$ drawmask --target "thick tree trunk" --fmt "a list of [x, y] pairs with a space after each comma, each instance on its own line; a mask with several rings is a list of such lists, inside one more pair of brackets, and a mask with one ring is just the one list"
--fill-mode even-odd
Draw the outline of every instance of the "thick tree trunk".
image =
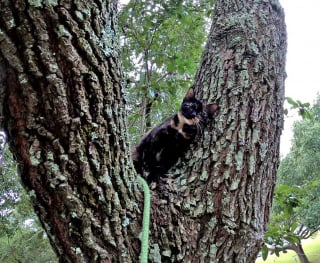
[[60, 5], [55, 1], [1, 1], [0, 12], [0, 42], [2, 65], [1, 91], [5, 91], [3, 126], [7, 132], [10, 145], [18, 161], [23, 184], [33, 198], [35, 210], [38, 215], [61, 262], [136, 262], [139, 249], [139, 240], [140, 222], [136, 220], [137, 212], [135, 181], [130, 164], [130, 153], [127, 141], [124, 104], [121, 88], [122, 76], [119, 59], [119, 48], [116, 33], [116, 4], [106, 1], [66, 1]]
[[214, 122], [204, 131], [204, 135], [188, 154], [181, 168], [171, 170], [178, 179], [171, 182], [168, 187], [170, 198], [168, 204], [156, 204], [155, 197], [153, 203], [154, 237], [151, 244], [162, 251], [162, 262], [254, 262], [260, 248], [268, 221], [279, 158], [279, 144], [283, 121], [283, 110], [285, 70], [286, 36], [283, 11], [277, 1], [237, 1], [217, 0], [214, 8], [215, 14], [205, 51], [202, 58], [202, 63], [195, 80], [196, 90], [199, 96], [205, 100], [218, 102], [220, 111]]
[[[9, 139], [10, 146], [18, 161], [22, 181], [33, 198], [35, 209], [61, 262], [137, 262], [140, 246], [138, 238], [141, 221], [141, 213], [138, 209], [141, 199], [131, 164], [126, 135], [126, 119], [121, 87], [122, 76], [118, 56], [118, 43], [116, 37], [115, 5], [110, 1], [62, 1], [58, 4], [54, 1], [0, 1], [0, 99], [4, 99], [0, 112], [0, 119]], [[150, 262], [254, 262], [262, 241], [268, 219], [279, 156], [279, 142], [283, 119], [282, 112], [286, 40], [283, 13], [277, 1], [217, 0], [215, 8], [215, 16], [206, 48], [195, 82], [198, 95], [208, 101], [217, 101], [220, 108], [217, 118], [204, 131], [182, 161], [170, 171], [175, 178], [166, 179], [162, 189], [166, 189], [168, 196], [164, 201], [159, 190], [153, 191], [151, 222]]]

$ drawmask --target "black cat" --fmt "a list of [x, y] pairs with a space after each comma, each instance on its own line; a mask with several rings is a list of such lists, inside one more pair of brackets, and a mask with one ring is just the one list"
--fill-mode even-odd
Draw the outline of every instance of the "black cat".
[[204, 107], [203, 106], [202, 102], [195, 98], [194, 91], [192, 87], [191, 87], [184, 98], [179, 112], [168, 118], [161, 124], [157, 126], [144, 135], [141, 140], [133, 149], [133, 163], [137, 173], [146, 178], [148, 183], [155, 182], [157, 183], [162, 176], [172, 167], [187, 149], [194, 139], [197, 133], [207, 122], [213, 115], [217, 108], [217, 104], [211, 104]]

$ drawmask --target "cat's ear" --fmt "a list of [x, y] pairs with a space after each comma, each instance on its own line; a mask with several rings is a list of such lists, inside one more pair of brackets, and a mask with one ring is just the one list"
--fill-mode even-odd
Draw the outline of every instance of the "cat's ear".
[[194, 98], [195, 96], [193, 87], [190, 87], [187, 93], [184, 98], [184, 100], [188, 100]]
[[210, 118], [212, 118], [217, 110], [218, 110], [218, 105], [215, 103], [211, 104], [207, 104], [205, 107], [207, 115]]

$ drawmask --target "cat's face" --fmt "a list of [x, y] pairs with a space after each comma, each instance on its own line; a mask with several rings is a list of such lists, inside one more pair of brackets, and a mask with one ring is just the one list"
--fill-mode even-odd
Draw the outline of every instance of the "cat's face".
[[202, 103], [198, 100], [194, 98], [190, 98], [188, 99], [184, 99], [183, 104], [182, 102], [181, 108], [180, 110], [184, 117], [185, 117], [188, 119], [192, 119], [199, 115], [202, 111]]
[[193, 88], [190, 88], [185, 96], [182, 104], [180, 110], [184, 117], [188, 119], [192, 119], [194, 118], [202, 112], [203, 106], [201, 102], [202, 101], [197, 100], [195, 97]]
[[185, 118], [190, 119], [195, 119], [195, 118], [199, 120], [199, 117], [203, 119], [203, 117], [211, 119], [218, 108], [218, 105], [214, 103], [215, 104], [211, 104], [205, 105], [199, 100], [195, 98], [194, 89], [191, 87], [188, 91], [186, 95], [183, 100], [183, 102], [181, 106], [180, 111]]

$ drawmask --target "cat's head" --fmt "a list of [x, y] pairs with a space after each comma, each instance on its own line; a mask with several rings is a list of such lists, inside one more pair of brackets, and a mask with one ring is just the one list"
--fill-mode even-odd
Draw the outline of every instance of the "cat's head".
[[195, 98], [195, 96], [193, 88], [191, 87], [188, 91], [184, 98], [181, 106], [180, 111], [184, 117], [188, 119], [192, 119], [199, 115], [202, 111], [203, 110], [203, 106], [202, 102]]
[[192, 86], [188, 91], [183, 100], [180, 110], [184, 117], [188, 119], [192, 119], [197, 117], [201, 115], [203, 118], [204, 113], [206, 118], [212, 118], [214, 114], [217, 110], [218, 108], [217, 104], [209, 104], [205, 105], [199, 100], [195, 98], [194, 90]]

